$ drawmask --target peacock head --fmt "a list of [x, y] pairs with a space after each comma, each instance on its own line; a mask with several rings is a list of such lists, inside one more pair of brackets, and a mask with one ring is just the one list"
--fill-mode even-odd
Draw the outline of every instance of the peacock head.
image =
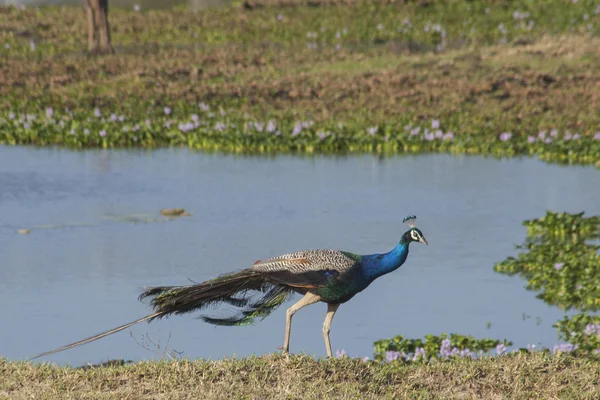
[[404, 218], [403, 222], [409, 225], [410, 229], [404, 233], [401, 239], [401, 242], [406, 243], [415, 242], [419, 242], [428, 245], [428, 243], [423, 234], [416, 226], [415, 222], [417, 217], [413, 215]]

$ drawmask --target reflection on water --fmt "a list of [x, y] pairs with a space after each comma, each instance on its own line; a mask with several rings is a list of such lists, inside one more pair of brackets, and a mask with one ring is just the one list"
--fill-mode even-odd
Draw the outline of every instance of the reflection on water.
[[[398, 334], [414, 337], [450, 332], [509, 339], [519, 346], [534, 344], [552, 346], [558, 339], [552, 324], [563, 316], [559, 309], [549, 307], [524, 288], [526, 282], [492, 272], [494, 263], [516, 252], [513, 246], [526, 236], [521, 221], [543, 215], [547, 209], [599, 214], [600, 174], [592, 168], [552, 166], [529, 158], [504, 160], [437, 155], [379, 158], [371, 156], [331, 157], [248, 157], [204, 154], [178, 149], [151, 151], [85, 151], [0, 147], [0, 308], [2, 356], [19, 360], [146, 315], [148, 308], [136, 300], [142, 286], [187, 284], [251, 265], [256, 260], [299, 249], [332, 248], [368, 254], [392, 249], [405, 229], [401, 218], [415, 213], [430, 246], [412, 246], [408, 260], [400, 270], [381, 278], [338, 310], [330, 332], [334, 349], [344, 349], [352, 356], [371, 356], [373, 341]], [[44, 360], [75, 365], [114, 358], [143, 359], [157, 356], [137, 344], [145, 333], [163, 345], [171, 333], [170, 347], [191, 358], [271, 353], [283, 342], [285, 306], [254, 327], [213, 327], [188, 315], [145, 324], [85, 346], [51, 356]], [[290, 350], [324, 356], [321, 328], [326, 307], [320, 303], [296, 313]], [[106, 217], [129, 215], [157, 215], [162, 208], [183, 207], [194, 215], [175, 220], [138, 223]], [[62, 225], [54, 229], [35, 229], [41, 225]], [[29, 235], [16, 234], [21, 228], [32, 228]]]

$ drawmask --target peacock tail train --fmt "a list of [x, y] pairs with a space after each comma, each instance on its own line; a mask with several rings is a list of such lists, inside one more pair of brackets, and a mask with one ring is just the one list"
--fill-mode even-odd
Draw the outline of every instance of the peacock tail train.
[[139, 301], [149, 300], [155, 314], [149, 321], [173, 314], [179, 315], [210, 308], [220, 307], [218, 316], [199, 316], [202, 320], [210, 324], [226, 326], [238, 326], [252, 324], [257, 317], [266, 317], [282, 304], [294, 293], [294, 288], [272, 281], [263, 273], [246, 269], [241, 271], [220, 276], [204, 282], [185, 286], [166, 286], [149, 288], [140, 294]]
[[207, 323], [224, 326], [239, 326], [252, 324], [257, 317], [265, 318], [288, 299], [294, 292], [299, 290], [269, 278], [267, 274], [246, 269], [241, 271], [220, 276], [205, 282], [184, 286], [165, 286], [148, 288], [138, 296], [140, 300], [149, 299], [154, 312], [146, 316], [131, 322], [84, 339], [35, 356], [31, 360], [86, 344], [121, 331], [141, 322], [150, 321], [174, 314], [183, 314], [211, 307], [227, 306], [218, 316], [199, 316]]

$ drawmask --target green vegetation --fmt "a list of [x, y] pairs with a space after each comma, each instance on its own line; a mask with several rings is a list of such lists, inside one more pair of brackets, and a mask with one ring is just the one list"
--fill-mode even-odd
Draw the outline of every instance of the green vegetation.
[[[600, 245], [589, 243], [600, 236], [600, 216], [583, 217], [584, 213], [572, 214], [547, 212], [546, 216], [523, 222], [528, 230], [528, 236], [524, 244], [516, 247], [523, 250], [517, 257], [510, 257], [493, 268], [498, 272], [511, 275], [518, 274], [528, 280], [527, 289], [540, 291], [537, 297], [549, 304], [568, 310], [573, 308], [583, 311], [599, 311], [600, 304]], [[566, 350], [593, 355], [600, 353], [600, 316], [584, 313], [570, 317], [566, 316], [555, 325], [558, 329], [560, 338], [568, 342]]]
[[159, 361], [83, 369], [0, 360], [0, 399], [114, 399], [133, 398], [156, 399], [289, 398], [317, 399], [384, 398], [468, 398], [589, 399], [596, 398], [600, 372], [598, 364], [587, 359], [562, 354], [553, 357], [540, 352], [474, 360], [469, 359], [420, 365], [383, 364], [344, 358], [322, 361], [306, 356], [269, 356], [217, 361]]
[[513, 344], [508, 341], [504, 341], [489, 339], [477, 339], [471, 336], [467, 336], [456, 334], [451, 334], [449, 338], [445, 333], [440, 336], [427, 335], [425, 340], [404, 338], [400, 335], [390, 339], [386, 339], [375, 342], [375, 360], [391, 362], [396, 361], [405, 363], [414, 362], [431, 362], [432, 360], [449, 359], [455, 359], [469, 357], [473, 358], [482, 356], [491, 350], [495, 348], [498, 355], [506, 354], [507, 347]]
[[536, 155], [548, 161], [600, 164], [600, 74], [600, 9], [596, 2], [559, 0], [522, 2], [449, 0], [445, 1], [371, 2], [361, 1], [345, 5], [314, 2], [313, 7], [289, 3], [254, 3], [253, 9], [238, 7], [194, 12], [184, 9], [155, 11], [111, 10], [111, 28], [116, 54], [102, 57], [86, 56], [86, 21], [80, 8], [56, 7], [34, 8], [0, 7], [0, 143], [80, 147], [183, 146], [210, 151], [257, 152], [340, 152], [363, 151], [386, 153], [452, 152], [501, 156]]
[[529, 233], [525, 243], [516, 247], [523, 250], [517, 257], [510, 257], [495, 266], [495, 271], [511, 275], [519, 274], [528, 280], [528, 289], [539, 291], [538, 297], [547, 303], [566, 309], [596, 310], [600, 309], [600, 245], [588, 243], [588, 239], [596, 239], [600, 233], [600, 217], [583, 217], [583, 213], [573, 214], [547, 212], [546, 216], [536, 220], [524, 221]]

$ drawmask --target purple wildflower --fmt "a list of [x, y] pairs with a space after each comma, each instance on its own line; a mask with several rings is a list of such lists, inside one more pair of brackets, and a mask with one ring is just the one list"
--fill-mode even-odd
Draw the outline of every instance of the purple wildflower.
[[125, 120], [125, 116], [122, 115], [118, 117], [118, 119], [121, 123], [122, 122]]
[[264, 123], [260, 123], [256, 122], [253, 124], [255, 129], [259, 132], [262, 132], [264, 128]]
[[200, 104], [199, 102], [199, 107], [202, 111], [206, 112], [211, 108], [208, 105], [203, 102], [201, 102]]
[[23, 125], [23, 126], [25, 129], [29, 129], [31, 125], [30, 124], [29, 122], [25, 122]]
[[585, 331], [585, 335], [589, 336], [593, 334], [600, 336], [600, 324], [598, 324], [590, 323], [586, 325]]
[[224, 123], [220, 122], [219, 122], [215, 124], [214, 129], [221, 132], [225, 130], [226, 129], [226, 125]]
[[443, 357], [448, 357], [452, 356], [452, 353], [451, 344], [450, 340], [446, 338], [442, 342], [440, 350], [440, 355]]
[[296, 122], [293, 129], [292, 134], [292, 136], [296, 136], [296, 135], [300, 134], [303, 128], [302, 123], [300, 122]]
[[366, 130], [369, 135], [374, 136], [378, 131], [378, 126], [374, 126], [374, 127], [367, 128]]
[[4, 45], [5, 49], [10, 49], [10, 47], [11, 47], [9, 43], [7, 43]]
[[134, 6], [134, 10], [137, 12], [139, 12], [141, 8], [139, 4], [135, 4]]
[[410, 132], [410, 136], [414, 136], [418, 135], [420, 131], [420, 127], [417, 127], [413, 128]]
[[149, 126], [151, 125], [151, 121], [148, 119], [146, 119], [145, 122], [146, 125]]
[[105, 137], [107, 133], [106, 132], [105, 130], [101, 130], [99, 133], [99, 134], [101, 137]]
[[140, 128], [138, 124], [136, 124], [133, 129], [134, 132], [137, 132], [139, 129]]
[[570, 343], [565, 343], [563, 344], [558, 344], [554, 345], [552, 352], [554, 355], [558, 352], [562, 352], [567, 353], [571, 352], [577, 349], [579, 345], [574, 345]]
[[440, 124], [439, 120], [435, 119], [433, 121], [432, 119], [431, 128], [434, 129], [439, 129], [440, 125]]
[[593, 138], [595, 139], [593, 140], [600, 140], [600, 132], [596, 132]]
[[270, 133], [274, 132], [276, 129], [276, 125], [274, 120], [269, 120], [266, 127], [266, 131]]
[[421, 347], [417, 347], [419, 348], [416, 348], [414, 355], [412, 359], [414, 361], [418, 360], [419, 356], [421, 356], [423, 360], [424, 358], [425, 360], [426, 356], [425, 349]]
[[[15, 118], [15, 114], [13, 112], [9, 112], [8, 117], [11, 121], [12, 120]], [[597, 134], [600, 135], [600, 132]]]
[[190, 131], [195, 128], [194, 124], [192, 122], [189, 122], [185, 123], [180, 123], [178, 126], [179, 129], [184, 133], [186, 133]]
[[568, 131], [566, 132], [565, 132], [564, 136], [564, 140], [567, 141], [571, 139], [572, 138], [572, 134]]
[[553, 137], [557, 137], [558, 135], [558, 130], [556, 129], [552, 129], [550, 132], [550, 136]]
[[138, 141], [138, 137], [137, 136], [133, 136], [133, 138], [131, 138], [135, 141]]
[[511, 139], [512, 135], [512, 134], [508, 132], [504, 132], [499, 135], [499, 139], [503, 142], [505, 142]]
[[367, 356], [366, 356], [360, 360], [364, 363], [365, 363], [369, 361], [369, 357]]
[[30, 44], [30, 47], [32, 51], [35, 51], [36, 49], [36, 45], [34, 41], [32, 39], [29, 44]]
[[320, 140], [322, 140], [328, 135], [325, 132], [321, 131], [320, 131], [316, 134], [319, 136]]
[[507, 350], [507, 348], [505, 344], [501, 343], [496, 346], [496, 353], [498, 356], [506, 354]]
[[172, 121], [166, 121], [164, 124], [164, 128], [165, 126], [168, 130], [171, 127]]
[[392, 362], [398, 359], [401, 355], [401, 353], [396, 351], [387, 351], [386, 354], [386, 358], [387, 362]]
[[580, 138], [580, 134], [576, 133], [575, 133], [572, 138], [572, 140], [578, 140]]
[[537, 140], [536, 139], [535, 137], [530, 135], [527, 140], [528, 140], [528, 143], [533, 143]]
[[95, 108], [94, 111], [94, 115], [98, 118], [102, 117], [101, 116], [101, 112], [99, 108]]
[[546, 131], [540, 131], [538, 134], [538, 138], [540, 139], [544, 139], [546, 136]]
[[551, 138], [546, 138], [544, 141], [544, 143], [549, 144], [553, 141], [552, 140]]
[[474, 358], [475, 356], [471, 350], [467, 348], [464, 349], [459, 352], [459, 357], [462, 358], [471, 357], [469, 358]]
[[90, 131], [89, 133], [89, 129], [85, 128], [84, 127], [84, 131], [83, 131], [85, 135], [89, 135]]
[[443, 133], [442, 130], [439, 129], [435, 131], [435, 138], [438, 139], [439, 139], [443, 137]]
[[118, 118], [116, 114], [112, 113], [114, 114], [111, 114], [110, 118], [111, 122], [113, 122], [117, 121]]
[[555, 265], [554, 263], [554, 267], [556, 270], [560, 270], [564, 267], [564, 263], [556, 263]]
[[46, 107], [46, 115], [47, 119], [49, 119], [53, 117], [54, 111], [52, 107], [48, 107], [47, 109]]
[[535, 344], [528, 344], [527, 347], [529, 352], [533, 352], [536, 346]]
[[383, 26], [381, 23], [377, 25], [377, 29], [380, 30], [384, 29], [383, 28]]
[[164, 107], [164, 111], [165, 115], [170, 115], [171, 113], [171, 108], [169, 107]]
[[282, 14], [278, 14], [277, 19], [278, 21], [282, 21], [283, 20], [283, 16]]
[[339, 31], [337, 33], [336, 31], [335, 37], [336, 39], [340, 39], [341, 37], [341, 35]]
[[341, 350], [336, 350], [336, 358], [340, 358], [347, 357], [347, 354], [345, 350], [343, 349]]
[[423, 136], [424, 140], [429, 141], [433, 141], [434, 139], [435, 138], [433, 133], [424, 132]]
[[71, 135], [75, 135], [75, 133], [76, 133], [74, 129], [71, 129], [70, 132]]
[[197, 122], [198, 120], [199, 119], [197, 114], [192, 114], [191, 117], [192, 121]]

